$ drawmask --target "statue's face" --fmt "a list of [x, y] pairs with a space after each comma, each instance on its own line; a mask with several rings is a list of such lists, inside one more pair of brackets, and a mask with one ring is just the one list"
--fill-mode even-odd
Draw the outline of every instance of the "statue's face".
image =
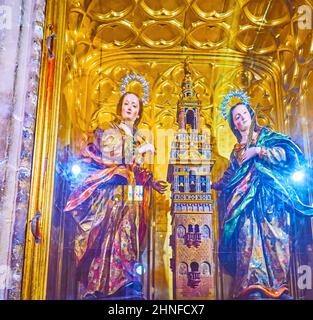
[[127, 94], [124, 98], [122, 105], [122, 116], [123, 120], [132, 121], [130, 122], [135, 122], [135, 120], [139, 118], [139, 107], [140, 109], [139, 99], [136, 95], [132, 94]]
[[241, 132], [245, 132], [245, 131], [249, 130], [252, 121], [250, 113], [246, 107], [245, 105], [241, 104], [239, 105], [237, 105], [232, 111], [232, 116], [233, 122], [236, 128]]

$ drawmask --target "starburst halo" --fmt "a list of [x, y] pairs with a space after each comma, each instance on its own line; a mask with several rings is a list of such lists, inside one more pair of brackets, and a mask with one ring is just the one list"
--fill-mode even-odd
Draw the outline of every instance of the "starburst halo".
[[240, 102], [245, 105], [249, 105], [250, 107], [250, 100], [247, 94], [243, 89], [237, 90], [236, 89], [231, 91], [223, 98], [223, 100], [221, 104], [221, 113], [222, 117], [226, 120], [228, 116], [229, 110], [228, 110], [230, 106], [232, 106]]
[[120, 88], [120, 94], [123, 95], [127, 92], [127, 88], [130, 82], [135, 81], [139, 82], [142, 86], [143, 88], [144, 94], [142, 98], [143, 104], [147, 104], [149, 100], [149, 82], [146, 81], [144, 77], [139, 75], [140, 74], [133, 73], [132, 74], [125, 76], [122, 80], [122, 82]]

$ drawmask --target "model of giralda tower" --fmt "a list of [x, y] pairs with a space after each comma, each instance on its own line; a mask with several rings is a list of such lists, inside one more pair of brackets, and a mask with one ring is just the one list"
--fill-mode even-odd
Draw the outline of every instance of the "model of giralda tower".
[[179, 127], [172, 143], [168, 173], [168, 181], [171, 185], [172, 199], [172, 234], [170, 240], [173, 251], [173, 257], [171, 261], [171, 268], [173, 272], [173, 299], [215, 299], [215, 269], [214, 256], [213, 209], [210, 185], [210, 174], [213, 163], [211, 159], [210, 135], [201, 132], [199, 126], [201, 103], [198, 96], [194, 91], [192, 77], [187, 59], [184, 67], [185, 75], [182, 85], [182, 92], [178, 103], [177, 112]]

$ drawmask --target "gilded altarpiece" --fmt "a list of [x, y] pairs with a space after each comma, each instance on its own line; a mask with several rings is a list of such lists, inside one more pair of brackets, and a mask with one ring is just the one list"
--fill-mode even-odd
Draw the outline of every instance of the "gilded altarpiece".
[[[294, 29], [298, 18], [297, 8], [304, 3], [311, 5], [309, 1], [293, 1], [293, 6], [287, 1], [260, 1], [226, 0], [221, 1], [189, 0], [160, 1], [146, 0], [72, 0], [64, 1], [50, 0], [47, 5], [46, 36], [56, 34], [51, 51], [55, 58], [54, 66], [49, 68], [49, 51], [44, 52], [41, 83], [34, 168], [43, 168], [34, 173], [32, 184], [32, 197], [29, 214], [30, 220], [38, 210], [42, 215], [37, 221], [42, 230], [40, 243], [35, 243], [29, 227], [27, 236], [26, 261], [23, 284], [23, 298], [78, 299], [71, 276], [73, 269], [70, 253], [66, 254], [70, 240], [66, 231], [68, 226], [61, 209], [66, 197], [56, 179], [58, 171], [58, 161], [69, 155], [76, 156], [82, 142], [90, 138], [94, 129], [113, 118], [120, 95], [121, 79], [128, 74], [136, 73], [145, 77], [150, 87], [150, 99], [144, 110], [140, 128], [144, 131], [147, 139], [157, 147], [154, 159], [149, 159], [147, 166], [157, 179], [166, 180], [171, 142], [178, 127], [176, 120], [177, 104], [184, 75], [184, 60], [189, 56], [194, 82], [194, 87], [202, 103], [199, 125], [211, 135], [212, 157], [216, 162], [212, 174], [213, 180], [217, 180], [227, 166], [229, 155], [235, 142], [230, 130], [220, 115], [218, 107], [225, 93], [234, 88], [246, 88], [254, 105], [258, 105], [258, 122], [282, 132], [293, 134], [310, 156], [309, 134], [306, 121], [299, 123], [300, 128], [294, 128], [295, 108], [302, 117], [306, 115], [306, 101], [313, 98], [308, 93], [309, 85], [300, 81], [305, 77], [310, 81], [312, 73], [308, 58], [312, 53], [311, 34], [305, 30]], [[170, 219], [170, 190], [165, 195], [153, 194], [149, 232], [149, 242], [145, 255], [147, 268], [145, 298], [150, 299], [173, 299], [170, 264], [171, 252], [169, 237], [171, 232]], [[228, 297], [228, 279], [222, 281], [223, 276], [219, 273], [216, 280], [217, 288], [217, 299]], [[140, 85], [133, 83], [128, 90], [142, 94]], [[218, 235], [218, 217], [214, 216], [215, 234]]]

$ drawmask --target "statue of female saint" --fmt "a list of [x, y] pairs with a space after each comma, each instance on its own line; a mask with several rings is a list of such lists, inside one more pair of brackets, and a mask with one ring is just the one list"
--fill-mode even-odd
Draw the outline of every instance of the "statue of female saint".
[[144, 246], [150, 193], [151, 188], [161, 193], [166, 192], [166, 183], [162, 181], [153, 181], [152, 173], [143, 167], [143, 159], [146, 152], [154, 152], [153, 145], [147, 143], [137, 127], [142, 117], [143, 111], [143, 100], [137, 95], [130, 92], [122, 92], [123, 94], [118, 103], [116, 119], [112, 122], [103, 124], [94, 131], [94, 138], [92, 142], [84, 146], [81, 151], [81, 159], [87, 172], [86, 177], [72, 193], [69, 198], [64, 210], [72, 215], [77, 225], [77, 232], [75, 238], [75, 253], [78, 279], [83, 286], [82, 295], [84, 299], [104, 299], [117, 296], [141, 298], [142, 294], [141, 271], [141, 254]]
[[[302, 203], [291, 181], [292, 174], [301, 168], [304, 163], [304, 157], [300, 149], [288, 136], [272, 131], [266, 127], [261, 127], [257, 124], [254, 110], [251, 108], [247, 94], [241, 90], [234, 90], [224, 97], [221, 108], [223, 117], [228, 120], [231, 129], [238, 141], [231, 154], [229, 165], [222, 178], [216, 183], [212, 183], [212, 188], [222, 192], [218, 195], [225, 200], [222, 210], [222, 221], [219, 254], [220, 262], [224, 269], [233, 276], [234, 283], [233, 297], [243, 299], [264, 299], [268, 298], [277, 299], [289, 299], [293, 298], [288, 294], [288, 274], [290, 262], [292, 225], [293, 216], [313, 216], [313, 208]], [[235, 105], [230, 103], [234, 98], [239, 99]]]

